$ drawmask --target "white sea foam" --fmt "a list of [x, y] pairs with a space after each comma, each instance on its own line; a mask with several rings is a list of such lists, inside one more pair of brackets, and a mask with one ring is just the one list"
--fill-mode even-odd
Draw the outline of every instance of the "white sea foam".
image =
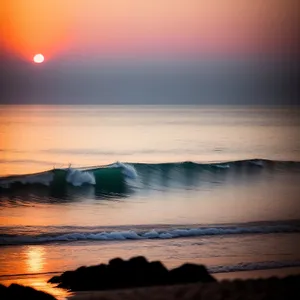
[[112, 165], [109, 167], [116, 168], [118, 167], [122, 169], [122, 173], [128, 178], [132, 179], [136, 179], [138, 177], [137, 173], [135, 169], [132, 165], [119, 162], [117, 162]]
[[81, 186], [84, 184], [96, 185], [96, 181], [94, 176], [92, 172], [78, 170], [78, 169], [69, 168], [67, 172], [67, 174], [66, 181], [74, 186]]
[[216, 168], [225, 169], [229, 169], [230, 167], [230, 165], [228, 164], [218, 164], [214, 165]]
[[150, 231], [143, 234], [143, 237], [146, 238], [152, 239], [157, 238], [159, 238], [159, 233], [155, 230], [154, 229]]
[[108, 231], [94, 232], [73, 232], [62, 234], [59, 233], [55, 234], [40, 236], [0, 236], [0, 245], [13, 244], [36, 243], [40, 243], [60, 241], [95, 240], [128, 240], [151, 239], [168, 239], [186, 237], [196, 237], [216, 235], [215, 236], [238, 234], [256, 234], [277, 233], [300, 232], [299, 226], [279, 225], [275, 225], [271, 226], [227, 227], [202, 227], [198, 228], [176, 229], [162, 230], [152, 229], [148, 231], [136, 231], [132, 230], [118, 231], [114, 231], [106, 232]]
[[169, 239], [174, 237], [171, 233], [165, 232], [167, 233], [163, 233], [159, 234], [159, 238], [164, 239]]

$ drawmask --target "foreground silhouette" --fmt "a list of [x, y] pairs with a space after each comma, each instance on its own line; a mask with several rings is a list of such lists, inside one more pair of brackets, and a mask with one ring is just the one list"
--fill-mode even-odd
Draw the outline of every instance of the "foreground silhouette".
[[8, 287], [5, 286], [0, 284], [0, 299], [3, 300], [33, 300], [56, 300], [56, 298], [49, 294], [42, 291], [35, 290], [35, 289], [30, 287], [24, 286], [17, 284], [12, 284]]
[[108, 265], [104, 264], [88, 267], [81, 267], [74, 271], [69, 271], [65, 272], [60, 276], [53, 276], [48, 282], [58, 284], [58, 287], [72, 290], [73, 291], [100, 290], [120, 289], [125, 288], [140, 287], [164, 285], [169, 285], [185, 283], [202, 282], [212, 282], [216, 281], [208, 272], [204, 266], [192, 264], [185, 264], [180, 267], [170, 270], [166, 269], [164, 265], [159, 261], [149, 262], [143, 256], [138, 256], [126, 261], [119, 258], [112, 259]]
[[[117, 258], [110, 261], [109, 264], [101, 264], [96, 266], [86, 267], [81, 267], [74, 271], [67, 271], [60, 275], [52, 277], [48, 282], [56, 284], [60, 287], [74, 291], [87, 291], [82, 293], [78, 293], [71, 299], [78, 300], [98, 300], [102, 299], [109, 300], [119, 300], [123, 299], [134, 300], [153, 300], [157, 299], [176, 300], [180, 299], [185, 300], [200, 299], [207, 300], [221, 299], [228, 300], [241, 299], [245, 300], [256, 299], [266, 300], [271, 299], [300, 299], [300, 275], [286, 277], [282, 279], [274, 277], [266, 279], [222, 281], [218, 282], [210, 275], [204, 266], [193, 264], [184, 264], [176, 269], [168, 270], [160, 261], [148, 262], [144, 257], [138, 256], [127, 261]], [[38, 300], [55, 300], [54, 297], [44, 292], [38, 291], [32, 288], [14, 284], [7, 287], [0, 284], [0, 299], [7, 300], [23, 299]]]

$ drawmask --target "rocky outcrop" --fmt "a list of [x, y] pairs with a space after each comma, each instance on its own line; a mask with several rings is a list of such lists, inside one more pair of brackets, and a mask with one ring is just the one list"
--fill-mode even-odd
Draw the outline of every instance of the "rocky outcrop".
[[59, 287], [69, 289], [73, 291], [98, 290], [104, 290], [151, 286], [170, 285], [185, 283], [202, 282], [214, 282], [215, 280], [208, 272], [204, 266], [192, 264], [185, 264], [179, 267], [169, 271], [161, 262], [157, 261], [153, 262], [148, 262], [145, 257], [139, 256], [126, 261], [119, 258], [116, 258], [110, 261], [108, 265], [104, 264], [88, 267], [81, 267], [74, 271], [68, 271], [59, 276], [52, 277], [49, 281], [51, 283], [57, 283]]
[[5, 286], [0, 284], [0, 299], [7, 300], [56, 300], [56, 298], [51, 295], [41, 291], [36, 290], [33, 288], [16, 284], [12, 284], [8, 287]]

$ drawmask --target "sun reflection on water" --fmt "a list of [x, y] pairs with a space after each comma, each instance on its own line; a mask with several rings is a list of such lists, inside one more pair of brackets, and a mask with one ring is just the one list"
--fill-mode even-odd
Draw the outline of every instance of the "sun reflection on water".
[[43, 269], [45, 262], [45, 257], [44, 259], [45, 252], [44, 248], [41, 246], [30, 246], [26, 252], [26, 262], [28, 270], [28, 273], [37, 273], [43, 271]]
[[[57, 288], [53, 285], [46, 282], [53, 275], [44, 273], [47, 272], [46, 267], [47, 263], [46, 250], [44, 246], [33, 245], [26, 247], [25, 252], [24, 250], [26, 265], [26, 271], [25, 271], [27, 275], [22, 276], [19, 278], [15, 278], [10, 281], [6, 281], [8, 286], [12, 282], [33, 287], [34, 288], [51, 294], [57, 298], [57, 299], [61, 300], [68, 299], [66, 298], [72, 294], [67, 291], [62, 289]], [[28, 275], [31, 273], [33, 275]]]

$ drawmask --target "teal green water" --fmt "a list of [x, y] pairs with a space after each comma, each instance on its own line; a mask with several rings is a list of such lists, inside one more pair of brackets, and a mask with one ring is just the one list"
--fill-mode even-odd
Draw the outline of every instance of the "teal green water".
[[[300, 151], [299, 131], [300, 127], [299, 109], [286, 107], [150, 106], [0, 106], [0, 137], [1, 141], [0, 158], [0, 225], [95, 226], [122, 225], [208, 223], [208, 224], [299, 219], [298, 190]], [[29, 217], [39, 211], [36, 218]]]

